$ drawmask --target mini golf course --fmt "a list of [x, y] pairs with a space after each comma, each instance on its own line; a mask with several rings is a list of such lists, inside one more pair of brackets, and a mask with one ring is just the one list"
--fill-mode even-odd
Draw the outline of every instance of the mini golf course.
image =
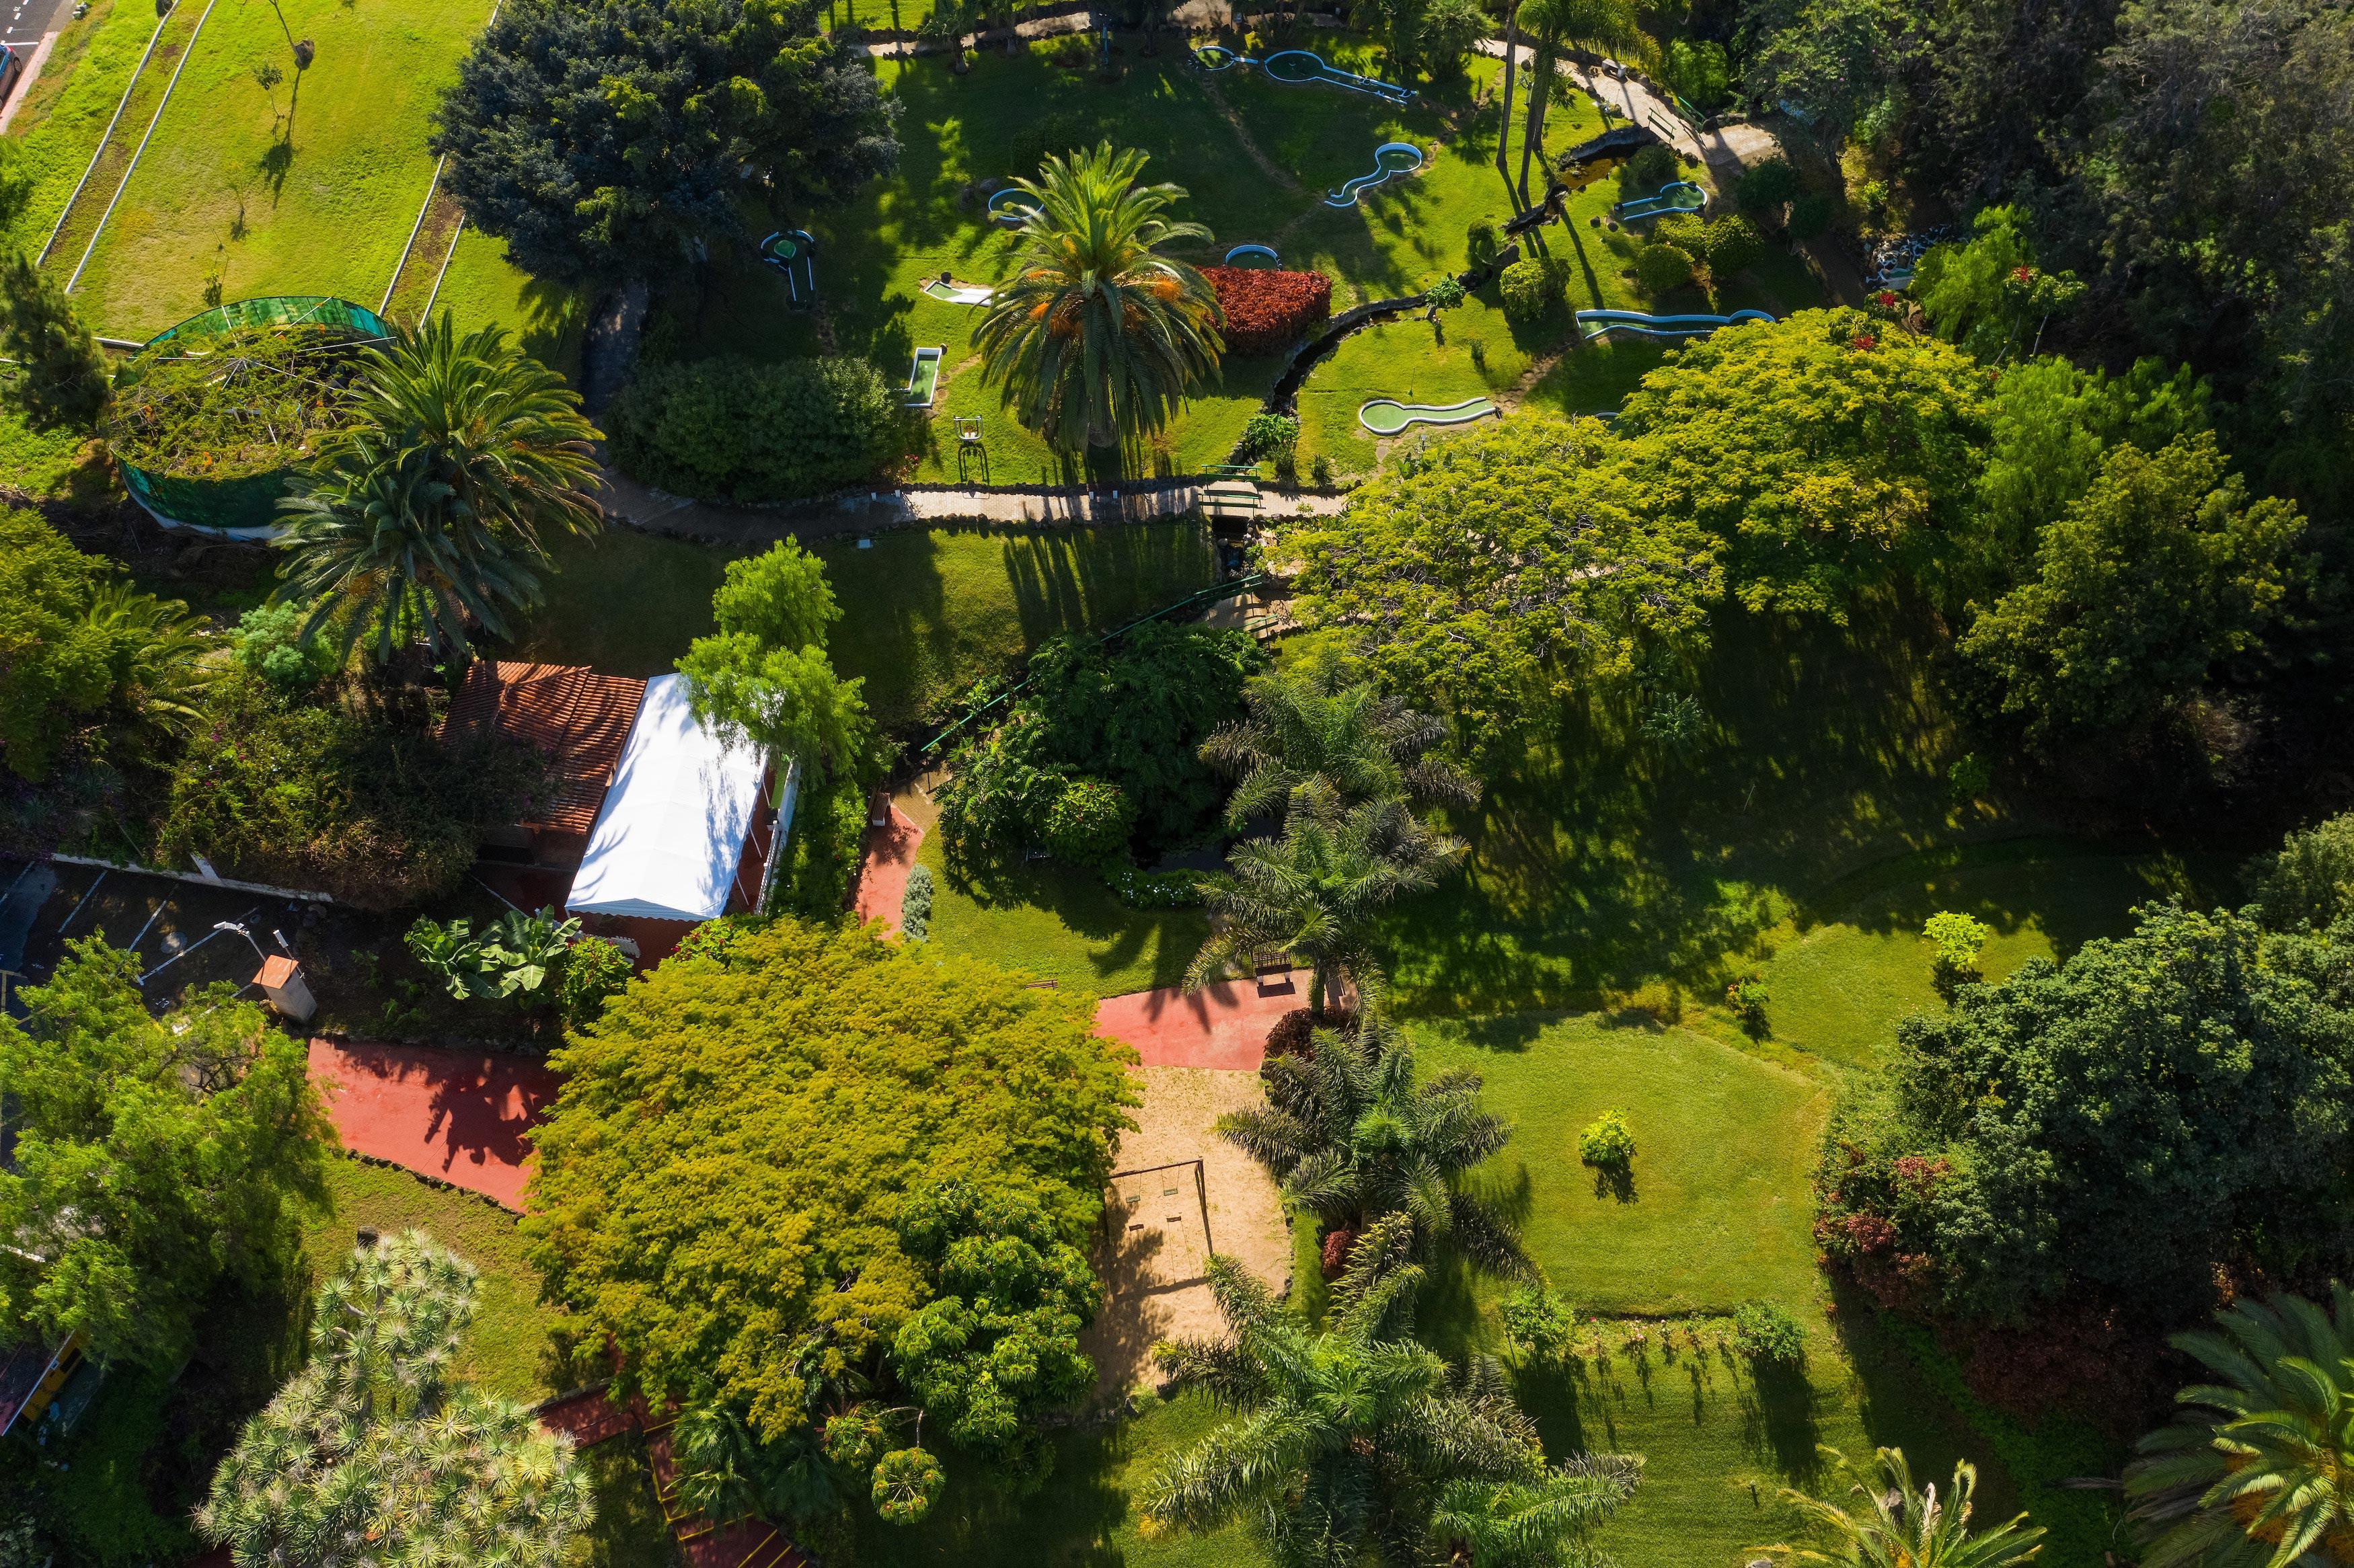
[[1328, 192], [1325, 200], [1327, 206], [1337, 207], [1353, 207], [1363, 191], [1381, 185], [1394, 175], [1419, 169], [1425, 162], [1423, 152], [1412, 143], [1392, 142], [1381, 144], [1376, 151], [1376, 166], [1371, 174], [1352, 178], [1336, 190]]
[[1029, 215], [1041, 210], [1041, 205], [1036, 197], [1017, 187], [1009, 187], [996, 193], [989, 199], [988, 211], [993, 222], [1011, 228], [1018, 228]]
[[994, 296], [993, 286], [958, 283], [945, 274], [938, 279], [927, 280], [921, 286], [922, 291], [929, 297], [947, 303], [970, 305], [986, 303]]
[[758, 251], [763, 261], [781, 274], [785, 280], [790, 302], [796, 308], [805, 308], [815, 300], [813, 268], [814, 240], [806, 229], [796, 229], [770, 234], [759, 243]]
[[1408, 404], [1386, 397], [1369, 400], [1358, 409], [1358, 418], [1363, 427], [1379, 436], [1394, 436], [1418, 423], [1440, 426], [1459, 424], [1500, 413], [1493, 400], [1483, 396], [1449, 405]]
[[1312, 50], [1288, 49], [1278, 51], [1261, 60], [1214, 44], [1195, 49], [1194, 61], [1206, 70], [1218, 71], [1238, 67], [1259, 67], [1269, 79], [1293, 85], [1327, 84], [1376, 97], [1401, 107], [1414, 101], [1414, 90], [1333, 68]]
[[1766, 311], [1744, 308], [1724, 315], [1702, 313], [1659, 315], [1625, 310], [1585, 310], [1575, 313], [1580, 328], [1593, 327], [1583, 335], [1590, 342], [1621, 331], [1656, 338], [1705, 336], [1721, 328], [1744, 322], [1772, 323], [1776, 318]]
[[1699, 212], [1706, 206], [1707, 193], [1698, 185], [1685, 181], [1676, 181], [1665, 185], [1652, 196], [1617, 204], [1613, 214], [1622, 221], [1638, 221], [1670, 215], [1686, 215]]

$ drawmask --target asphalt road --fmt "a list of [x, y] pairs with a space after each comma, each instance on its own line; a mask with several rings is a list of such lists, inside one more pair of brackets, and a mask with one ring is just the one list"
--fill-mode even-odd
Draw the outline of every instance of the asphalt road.
[[0, 0], [0, 40], [16, 46], [27, 59], [44, 34], [62, 29], [71, 20], [74, 0]]

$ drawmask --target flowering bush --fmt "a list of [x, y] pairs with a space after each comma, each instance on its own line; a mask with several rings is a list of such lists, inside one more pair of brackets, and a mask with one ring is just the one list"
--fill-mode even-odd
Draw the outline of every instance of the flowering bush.
[[1215, 267], [1202, 270], [1204, 277], [1211, 283], [1224, 317], [1223, 335], [1227, 355], [1243, 357], [1267, 355], [1287, 348], [1330, 317], [1331, 281], [1324, 273]]
[[1569, 1349], [1575, 1328], [1575, 1313], [1558, 1295], [1549, 1289], [1524, 1287], [1506, 1296], [1498, 1307], [1510, 1344], [1520, 1357], [1541, 1366], [1558, 1361]]
[[1163, 873], [1148, 872], [1130, 866], [1111, 867], [1106, 874], [1107, 885], [1129, 907], [1145, 909], [1181, 907], [1199, 903], [1202, 873], [1184, 870]]

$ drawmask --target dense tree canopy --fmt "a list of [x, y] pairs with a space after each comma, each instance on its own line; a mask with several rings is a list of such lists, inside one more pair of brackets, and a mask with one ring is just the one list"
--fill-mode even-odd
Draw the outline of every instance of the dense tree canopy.
[[896, 105], [882, 95], [864, 58], [818, 30], [816, 0], [518, 0], [502, 9], [461, 66], [458, 83], [443, 101], [431, 147], [450, 158], [445, 178], [473, 225], [507, 241], [512, 258], [536, 275], [575, 283], [656, 277], [701, 260], [713, 243], [754, 238], [737, 204], [743, 194], [765, 194], [776, 205], [839, 199], [896, 164]]
[[818, 560], [787, 539], [762, 555], [731, 561], [713, 603], [717, 633], [695, 640], [680, 663], [695, 712], [733, 741], [773, 753], [781, 788], [786, 761], [798, 761], [812, 779], [856, 775], [868, 760], [874, 730], [865, 707], [862, 677], [844, 681], [835, 672], [826, 648], [826, 632], [842, 613]]
[[188, 1352], [195, 1318], [223, 1283], [251, 1291], [278, 1283], [300, 1251], [305, 1213], [325, 1201], [322, 1160], [332, 1137], [308, 1078], [305, 1047], [222, 985], [154, 1018], [139, 989], [140, 959], [87, 938], [74, 942], [48, 983], [22, 990], [25, 1022], [0, 1016], [0, 1100], [6, 1101], [14, 1164], [0, 1173], [0, 1337], [81, 1331], [97, 1356], [168, 1366]]
[[[1006, 1335], [1034, 1332], [1065, 1346], [1092, 1305], [1068, 1278], [1065, 1245], [1078, 1245], [1098, 1218], [1113, 1139], [1130, 1098], [1125, 1048], [1093, 1035], [1089, 1006], [976, 962], [882, 943], [864, 930], [779, 921], [714, 926], [618, 998], [555, 1058], [567, 1080], [538, 1138], [539, 1161], [525, 1232], [552, 1291], [619, 1348], [629, 1384], [659, 1397], [725, 1401], [740, 1408], [763, 1441], [782, 1440], [825, 1418], [820, 1392], [879, 1371], [885, 1351], [900, 1357], [919, 1391], [943, 1362], [969, 1356], [984, 1364]], [[1000, 1207], [1047, 1275], [1026, 1284], [958, 1248], [956, 1234], [990, 1234]], [[1004, 1401], [1024, 1412], [1067, 1391], [1068, 1378], [1047, 1363], [1027, 1385], [1000, 1367]], [[984, 1437], [997, 1408], [977, 1385], [943, 1403], [942, 1417]], [[956, 1182], [975, 1194], [972, 1230], [924, 1198]], [[976, 1318], [938, 1306], [902, 1339], [928, 1306], [955, 1296]]]
[[1826, 1150], [1818, 1240], [1884, 1296], [2009, 1319], [2078, 1291], [2163, 1321], [2194, 1312], [2214, 1298], [2219, 1270], [2278, 1269], [2343, 1248], [2344, 1171], [2354, 1125], [2354, 933], [2271, 935], [2244, 915], [2147, 907], [2133, 937], [2090, 941], [2063, 964], [2031, 959], [1999, 984], [1961, 987], [1951, 1012], [1906, 1020], [1886, 1090], [1844, 1108]]
[[1601, 427], [1525, 414], [1438, 443], [1387, 468], [1357, 492], [1342, 516], [1287, 518], [1279, 524], [1276, 557], [1297, 562], [1295, 609], [1310, 624], [1335, 627], [1384, 688], [1445, 713], [1469, 745], [1489, 742], [1519, 728], [1535, 700], [1627, 673], [1647, 646], [1696, 642], [1721, 582], [1712, 542], [1682, 514], [1649, 505], [1647, 493], [1616, 460], [1622, 450]]

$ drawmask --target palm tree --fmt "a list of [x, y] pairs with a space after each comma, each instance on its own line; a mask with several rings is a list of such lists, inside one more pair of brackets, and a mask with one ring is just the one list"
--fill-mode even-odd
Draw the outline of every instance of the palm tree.
[[1202, 893], [1217, 926], [1189, 967], [1185, 986], [1198, 990], [1233, 963], [1268, 949], [1279, 950], [1310, 965], [1310, 1008], [1320, 1012], [1327, 991], [1345, 973], [1364, 983], [1373, 977], [1371, 948], [1375, 917], [1397, 895], [1430, 886], [1465, 853], [1461, 841], [1428, 831], [1398, 798], [1365, 800], [1341, 810], [1321, 797], [1313, 797], [1289, 813], [1282, 838], [1246, 841], [1230, 851], [1227, 870], [1204, 879]]
[[1237, 831], [1261, 813], [1312, 800], [1344, 809], [1368, 800], [1400, 796], [1418, 804], [1469, 805], [1478, 800], [1479, 784], [1452, 765], [1426, 756], [1447, 734], [1443, 721], [1410, 709], [1399, 699], [1380, 696], [1369, 683], [1345, 683], [1345, 670], [1329, 662], [1261, 678], [1246, 691], [1248, 717], [1220, 728], [1200, 748], [1204, 760], [1240, 779], [1225, 810], [1228, 826]]
[[205, 634], [209, 623], [178, 600], [163, 600], [118, 580], [97, 588], [83, 616], [87, 626], [105, 638], [111, 653], [117, 698], [129, 716], [135, 744], [150, 748], [163, 737], [184, 735], [200, 722], [202, 695], [221, 676], [220, 667], [207, 659], [213, 648]]
[[1522, 10], [1534, 45], [1529, 79], [1527, 121], [1522, 148], [1517, 190], [1523, 207], [1531, 203], [1529, 176], [1532, 154], [1541, 147], [1549, 94], [1556, 76], [1561, 51], [1572, 42], [1596, 44], [1606, 48], [1621, 49], [1638, 35], [1629, 0], [1522, 0]]
[[1532, 1422], [1513, 1403], [1496, 1362], [1481, 1357], [1458, 1372], [1406, 1333], [1423, 1270], [1410, 1263], [1410, 1224], [1394, 1215], [1359, 1241], [1318, 1333], [1231, 1258], [1214, 1255], [1206, 1274], [1228, 1330], [1220, 1340], [1185, 1340], [1156, 1346], [1159, 1361], [1181, 1386], [1202, 1388], [1236, 1417], [1174, 1457], [1149, 1482], [1142, 1507], [1151, 1528], [1206, 1531], [1236, 1520], [1248, 1521], [1279, 1563], [1447, 1560], [1541, 1566], [1582, 1561], [1585, 1537], [1635, 1491], [1640, 1459], [1601, 1456], [1548, 1467]]
[[1508, 151], [1511, 140], [1519, 33], [1518, 23], [1521, 0], [1505, 0], [1506, 26], [1503, 79], [1496, 163], [1500, 175], [1509, 178]]
[[2041, 1528], [2028, 1526], [2023, 1513], [1993, 1529], [1975, 1533], [1969, 1530], [1976, 1470], [1967, 1462], [1956, 1463], [1948, 1496], [1940, 1500], [1935, 1483], [1916, 1489], [1902, 1449], [1881, 1447], [1864, 1466], [1854, 1465], [1835, 1448], [1821, 1448], [1867, 1505], [1852, 1513], [1833, 1504], [1785, 1488], [1781, 1497], [1802, 1513], [1824, 1538], [1825, 1551], [1776, 1546], [1763, 1550], [1795, 1561], [1835, 1564], [1844, 1568], [2007, 1568], [2030, 1561], [2041, 1552]]
[[447, 313], [418, 332], [399, 327], [389, 350], [366, 349], [352, 425], [329, 440], [286, 500], [281, 595], [314, 603], [304, 637], [340, 615], [345, 652], [373, 629], [379, 660], [420, 635], [433, 652], [468, 649], [470, 622], [504, 638], [514, 633], [507, 612], [537, 604], [548, 532], [592, 535], [601, 527], [593, 444], [599, 436], [561, 379], [489, 326], [461, 338]]
[[1310, 1052], [1274, 1056], [1265, 1065], [1268, 1103], [1220, 1117], [1216, 1131], [1265, 1165], [1288, 1201], [1312, 1213], [1326, 1228], [1362, 1232], [1369, 1222], [1393, 1213], [1406, 1216], [1417, 1252], [1426, 1256], [1439, 1242], [1451, 1243], [1477, 1266], [1497, 1275], [1532, 1280], [1539, 1276], [1510, 1217], [1467, 1185], [1468, 1174], [1508, 1141], [1511, 1126], [1480, 1104], [1481, 1077], [1462, 1068], [1417, 1084], [1414, 1054], [1402, 1031], [1377, 1010], [1369, 1010], [1353, 1032], [1319, 1031]]
[[1122, 443], [1155, 431], [1171, 418], [1193, 388], [1216, 373], [1222, 351], [1219, 309], [1208, 282], [1196, 269], [1159, 253], [1173, 242], [1211, 240], [1207, 228], [1162, 216], [1186, 193], [1173, 185], [1137, 185], [1147, 154], [1132, 149], [1115, 153], [1107, 142], [1093, 152], [1047, 157], [1038, 180], [1014, 183], [1038, 204], [1022, 223], [1015, 270], [974, 333], [987, 382], [1001, 386], [1002, 405], [1065, 452]]
[[2176, 1422], [2146, 1436], [2125, 1478], [2130, 1516], [2147, 1531], [2147, 1568], [2303, 1568], [2354, 1562], [2354, 1293], [2335, 1286], [2329, 1311], [2305, 1298], [2284, 1295], [2264, 1303], [2239, 1301], [2218, 1316], [2221, 1330], [2184, 1334], [2170, 1342], [2216, 1374], [2217, 1382], [2183, 1388]]

